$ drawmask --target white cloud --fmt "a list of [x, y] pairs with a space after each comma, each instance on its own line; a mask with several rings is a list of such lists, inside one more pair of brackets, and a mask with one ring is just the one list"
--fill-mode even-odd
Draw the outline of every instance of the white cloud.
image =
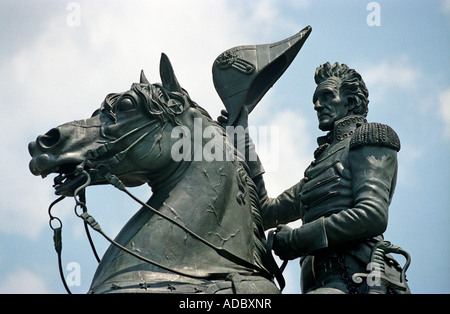
[[[298, 112], [290, 109], [284, 110], [277, 106], [277, 91], [273, 90], [265, 96], [261, 103], [255, 111], [250, 114], [249, 121], [249, 125], [255, 124], [258, 130], [260, 126], [266, 127], [272, 133], [267, 142], [254, 139], [257, 152], [266, 171], [264, 178], [265, 184], [269, 197], [276, 197], [287, 189], [291, 187], [302, 179], [304, 171], [313, 159], [314, 144], [315, 140], [312, 136], [312, 130], [313, 126]], [[297, 221], [290, 224], [291, 227], [299, 227], [302, 221]]]
[[367, 65], [363, 67], [361, 73], [369, 89], [373, 87], [381, 90], [385, 90], [391, 88], [411, 89], [415, 87], [421, 75], [420, 71], [413, 66], [407, 58], [403, 57], [399, 57], [396, 59], [386, 59], [377, 64]]
[[311, 4], [311, 1], [309, 0], [288, 0], [287, 2], [291, 7], [292, 9], [297, 10], [301, 10], [309, 8]]
[[2, 282], [0, 286], [0, 294], [48, 294], [52, 292], [46, 287], [45, 279], [27, 270], [23, 269], [19, 269], [12, 273], [6, 276], [6, 278], [2, 278]]
[[450, 141], [450, 88], [449, 88], [443, 92], [439, 95], [440, 115], [444, 122], [444, 137], [448, 140]]
[[[421, 179], [417, 173], [417, 164], [422, 160], [425, 155], [425, 148], [421, 145], [417, 145], [417, 143], [412, 143], [408, 140], [409, 141], [403, 141], [402, 144], [401, 152], [398, 156], [398, 162], [399, 164], [397, 184], [403, 187], [412, 187], [416, 186], [420, 183]], [[394, 201], [397, 199], [394, 195]]]
[[296, 183], [303, 177], [303, 172], [312, 159], [312, 149], [309, 144], [311, 142], [309, 134], [311, 133], [307, 121], [296, 113], [290, 110], [285, 110], [273, 114], [272, 119], [268, 122], [268, 126], [275, 129], [277, 131], [271, 142], [267, 143], [256, 143], [256, 145], [263, 144], [267, 147], [257, 147], [257, 150], [266, 154], [259, 154], [263, 164], [268, 162], [275, 161], [270, 167], [266, 167], [267, 189], [270, 194], [275, 196], [282, 192]]

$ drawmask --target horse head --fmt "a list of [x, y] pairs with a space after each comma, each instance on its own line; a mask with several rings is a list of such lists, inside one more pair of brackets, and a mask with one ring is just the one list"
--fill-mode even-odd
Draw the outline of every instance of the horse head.
[[176, 140], [171, 135], [173, 128], [180, 124], [183, 115], [194, 115], [198, 114], [195, 103], [191, 100], [187, 92], [180, 87], [169, 60], [166, 55], [162, 54], [160, 65], [160, 74], [163, 84], [149, 84], [142, 70], [139, 83], [133, 84], [129, 90], [123, 93], [116, 93], [107, 95], [101, 106], [90, 118], [67, 123], [52, 129], [29, 144], [29, 151], [32, 157], [29, 167], [32, 173], [44, 177], [52, 173], [60, 174], [55, 178], [54, 187], [57, 195], [72, 196], [75, 190], [86, 182], [83, 172], [89, 173], [92, 184], [106, 184], [105, 174], [112, 174], [120, 178], [126, 186], [137, 186], [147, 182], [152, 186], [168, 179], [180, 165], [171, 158], [171, 151], [163, 147], [172, 147]]

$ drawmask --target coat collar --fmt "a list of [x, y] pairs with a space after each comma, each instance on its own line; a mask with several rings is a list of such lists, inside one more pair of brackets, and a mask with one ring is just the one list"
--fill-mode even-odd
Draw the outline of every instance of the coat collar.
[[334, 127], [327, 135], [323, 136], [317, 138], [317, 142], [319, 146], [325, 144], [330, 144], [341, 141], [352, 136], [357, 128], [363, 124], [368, 122], [367, 121], [364, 116], [356, 115], [351, 115], [343, 118], [335, 122]]

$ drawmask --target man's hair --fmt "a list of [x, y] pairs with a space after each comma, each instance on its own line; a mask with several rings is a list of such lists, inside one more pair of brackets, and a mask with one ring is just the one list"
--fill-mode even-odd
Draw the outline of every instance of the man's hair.
[[315, 77], [315, 81], [317, 85], [325, 81], [330, 78], [334, 78], [341, 97], [354, 104], [353, 113], [367, 116], [368, 111], [369, 95], [368, 90], [360, 74], [353, 69], [350, 69], [347, 65], [343, 64], [341, 65], [337, 62], [332, 65], [328, 62], [316, 68]]

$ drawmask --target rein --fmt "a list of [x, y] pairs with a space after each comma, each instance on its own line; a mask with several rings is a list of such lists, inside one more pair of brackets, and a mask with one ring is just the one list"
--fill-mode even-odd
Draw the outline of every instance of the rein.
[[[84, 221], [85, 226], [89, 225], [94, 230], [102, 235], [108, 242], [129, 254], [145, 262], [179, 275], [197, 279], [213, 279], [218, 278], [217, 274], [212, 274], [204, 276], [200, 276], [191, 274], [170, 268], [147, 258], [132, 251], [110, 238], [101, 228], [98, 222], [87, 211], [86, 203], [77, 199], [77, 194], [84, 195], [84, 190], [90, 183], [90, 175], [85, 170], [81, 173], [87, 177], [86, 183], [79, 187], [74, 194], [74, 198], [76, 203], [74, 211], [76, 215]], [[126, 189], [122, 182], [115, 175], [111, 175], [107, 179], [111, 184], [128, 195], [134, 200], [156, 214], [174, 224], [193, 237], [206, 245], [215, 251], [221, 256], [239, 265], [261, 272], [270, 278], [271, 275], [258, 266], [251, 263], [223, 248], [215, 246], [192, 231], [171, 218], [160, 212], [139, 199]], [[61, 196], [50, 205], [49, 210], [50, 221], [49, 223], [51, 228], [54, 232], [54, 241], [55, 247], [58, 257], [58, 262], [61, 279], [67, 292], [71, 294], [63, 274], [61, 252], [62, 254], [62, 223], [59, 218], [51, 214], [51, 208], [66, 197]], [[86, 229], [90, 243], [98, 262], [99, 259], [89, 233], [88, 229]], [[60, 227], [54, 227], [51, 222], [54, 220], [58, 221]], [[78, 207], [82, 208], [82, 214], [78, 213], [77, 210]], [[219, 274], [220, 279], [228, 274], [222, 276]]]
[[[50, 227], [53, 231], [54, 235], [53, 234], [54, 245], [58, 258], [58, 266], [61, 279], [66, 290], [68, 294], [72, 294], [70, 290], [65, 279], [62, 266], [62, 255], [61, 257], [62, 249], [62, 227], [63, 225], [61, 221], [58, 217], [52, 215], [51, 211], [54, 205], [55, 205], [61, 201], [66, 197], [61, 195], [58, 199], [51, 203], [48, 209], [48, 213], [50, 217], [49, 223]], [[52, 223], [55, 219], [58, 222], [59, 226], [54, 227]]]
[[97, 149], [88, 151], [87, 156], [85, 161], [81, 163], [80, 172], [83, 168], [85, 163], [87, 163], [92, 159], [96, 159], [113, 151], [114, 150], [114, 146], [131, 135], [146, 128], [151, 126], [152, 127], [148, 130], [135, 141], [125, 149], [116, 154], [110, 158], [110, 164], [115, 165], [119, 163], [124, 160], [128, 151], [136, 145], [152, 132], [158, 127], [158, 121], [154, 120], [147, 123], [139, 127], [134, 129], [118, 138], [110, 142], [100, 145]]
[[[98, 222], [88, 213], [86, 204], [85, 193], [85, 188], [91, 184], [91, 176], [84, 168], [84, 164], [89, 164], [90, 159], [96, 159], [113, 151], [114, 146], [123, 139], [147, 127], [152, 126], [152, 130], [148, 130], [129, 146], [124, 150], [112, 156], [109, 161], [109, 166], [113, 167], [122, 161], [125, 157], [128, 151], [154, 130], [152, 125], [156, 121], [152, 121], [137, 128], [131, 131], [110, 143], [103, 144], [94, 151], [89, 151], [87, 157], [81, 164], [76, 167], [75, 174], [86, 176], [86, 182], [75, 190], [74, 197], [76, 203], [74, 211], [77, 216], [83, 220], [85, 228], [91, 247], [98, 262], [100, 261], [88, 229], [88, 225], [94, 230], [102, 235], [108, 242], [129, 254], [145, 262], [165, 270], [179, 275], [197, 279], [212, 279], [225, 277], [229, 274], [211, 274], [203, 276], [191, 274], [170, 268], [147, 258], [132, 251], [110, 238], [101, 228]], [[177, 221], [162, 213], [138, 198], [129, 191], [117, 176], [111, 174], [109, 167], [103, 164], [94, 169], [109, 183], [126, 194], [135, 201], [155, 214], [175, 225], [191, 236], [215, 251], [220, 256], [236, 264], [259, 272], [268, 278], [272, 278], [272, 274], [260, 267], [248, 261], [221, 247], [219, 247], [206, 240]], [[62, 267], [62, 223], [60, 219], [51, 214], [51, 209], [66, 196], [62, 196], [50, 204], [48, 211], [50, 218], [49, 224], [54, 233], [54, 243], [58, 258], [59, 272], [65, 288], [68, 293], [71, 294], [64, 277]], [[281, 273], [285, 265], [280, 270], [273, 260], [270, 267], [275, 269], [275, 276], [280, 285], [280, 290], [284, 289], [284, 280]], [[54, 220], [58, 221], [60, 227], [55, 227], [51, 224]], [[77, 211], [78, 207], [82, 209], [82, 214]], [[269, 255], [273, 259], [271, 255], [269, 249]]]

